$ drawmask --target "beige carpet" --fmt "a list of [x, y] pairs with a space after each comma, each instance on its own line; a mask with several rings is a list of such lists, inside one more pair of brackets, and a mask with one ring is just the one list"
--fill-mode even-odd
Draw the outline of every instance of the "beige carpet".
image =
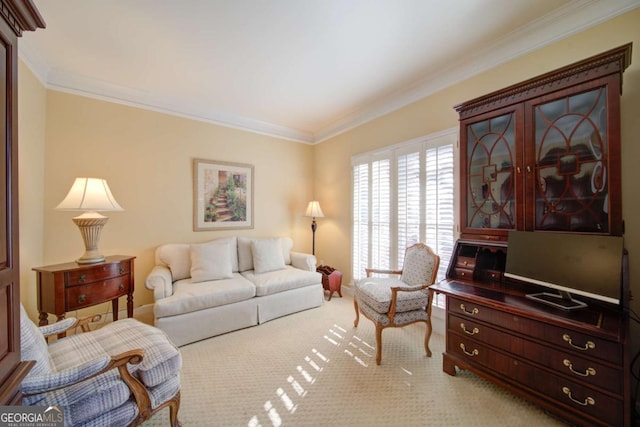
[[[182, 382], [182, 401], [179, 417], [184, 426], [495, 426], [561, 426], [565, 424], [544, 411], [483, 379], [464, 371], [453, 377], [442, 372], [443, 336], [434, 334], [431, 340], [432, 358], [426, 358], [422, 345], [424, 325], [384, 330], [381, 366], [375, 366], [375, 338], [373, 323], [362, 317], [358, 329], [353, 328], [354, 312], [351, 297], [335, 297], [321, 307], [281, 318], [261, 325], [181, 347], [183, 359]], [[168, 414], [163, 410], [144, 426], [164, 426], [168, 424]]]

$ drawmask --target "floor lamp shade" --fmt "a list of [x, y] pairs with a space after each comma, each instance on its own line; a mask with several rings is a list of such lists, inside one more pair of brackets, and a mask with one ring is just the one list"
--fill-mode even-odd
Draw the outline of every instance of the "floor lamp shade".
[[312, 232], [312, 254], [315, 255], [315, 233], [317, 228], [317, 224], [315, 220], [317, 218], [325, 217], [321, 209], [318, 201], [310, 201], [307, 207], [305, 214], [306, 217], [312, 217], [312, 222], [311, 226]]
[[102, 229], [109, 219], [97, 211], [123, 211], [122, 207], [116, 201], [105, 179], [80, 177], [76, 179], [64, 200], [57, 206], [55, 210], [81, 211], [85, 213], [73, 218], [74, 223], [79, 227], [85, 246], [85, 253], [76, 261], [80, 264], [89, 264], [105, 261], [104, 256], [99, 252], [98, 247]]

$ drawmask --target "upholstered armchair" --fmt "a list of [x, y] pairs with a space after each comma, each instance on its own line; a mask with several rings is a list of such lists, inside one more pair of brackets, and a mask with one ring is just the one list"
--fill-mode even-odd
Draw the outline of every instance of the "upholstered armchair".
[[130, 318], [112, 322], [94, 331], [89, 331], [86, 325], [82, 326], [83, 333], [68, 336], [47, 344], [45, 337], [64, 332], [79, 323], [71, 317], [52, 325], [38, 327], [29, 319], [21, 304], [21, 345], [22, 359], [37, 362], [22, 383], [23, 405], [56, 406], [63, 411], [65, 426], [116, 426], [138, 425], [163, 408], [169, 407], [171, 426], [180, 426], [177, 417], [180, 401], [180, 380], [181, 358], [179, 351], [160, 330]]
[[[418, 322], [424, 322], [426, 326], [424, 345], [426, 356], [431, 357], [431, 351], [428, 344], [432, 330], [430, 317], [431, 313], [432, 294], [428, 290], [428, 286], [434, 283], [438, 270], [440, 259], [429, 247], [421, 243], [417, 243], [406, 249], [404, 261], [402, 270], [384, 270], [372, 268], [365, 269], [367, 277], [356, 282], [354, 296], [354, 305], [356, 316], [353, 326], [358, 327], [360, 313], [374, 322], [376, 330], [376, 364], [381, 364], [382, 344], [382, 330], [391, 327], [401, 327]], [[371, 277], [371, 273], [377, 273], [391, 275], [390, 277]]]

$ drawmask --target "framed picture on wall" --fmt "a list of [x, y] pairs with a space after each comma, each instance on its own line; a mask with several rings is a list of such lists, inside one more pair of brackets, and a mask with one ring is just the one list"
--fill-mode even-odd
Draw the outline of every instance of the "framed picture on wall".
[[254, 169], [253, 165], [200, 159], [193, 159], [193, 194], [194, 206], [193, 211], [194, 231], [204, 231], [228, 229], [246, 229], [253, 228], [253, 203]]

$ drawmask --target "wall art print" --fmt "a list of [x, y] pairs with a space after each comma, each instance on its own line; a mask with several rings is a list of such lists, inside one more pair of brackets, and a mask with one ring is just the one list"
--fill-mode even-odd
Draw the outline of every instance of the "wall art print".
[[194, 231], [204, 231], [228, 229], [246, 229], [253, 228], [253, 201], [254, 169], [253, 165], [200, 159], [193, 159]]

